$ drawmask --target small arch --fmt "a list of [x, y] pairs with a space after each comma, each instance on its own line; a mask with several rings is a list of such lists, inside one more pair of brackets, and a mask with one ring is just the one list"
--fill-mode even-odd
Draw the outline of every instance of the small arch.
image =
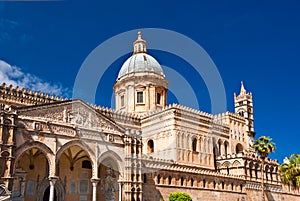
[[249, 166], [249, 170], [250, 178], [254, 177], [253, 176], [252, 174], [253, 166], [253, 162], [250, 162]]
[[258, 179], [258, 172], [259, 164], [256, 164], [255, 167], [255, 178]]
[[161, 177], [159, 173], [157, 176], [157, 184], [160, 184], [160, 181]]
[[265, 173], [266, 181], [270, 180], [269, 179], [268, 176], [269, 170], [269, 166], [267, 164], [265, 168]]
[[226, 140], [224, 143], [224, 146], [225, 156], [229, 155], [228, 154], [228, 150], [229, 144]]
[[236, 154], [244, 152], [243, 151], [243, 147], [239, 142], [236, 146]]
[[184, 184], [184, 179], [185, 178], [181, 177], [181, 186], [185, 185]]
[[172, 177], [170, 175], [168, 178], [168, 184], [171, 185], [172, 183]]
[[147, 149], [148, 153], [153, 153], [154, 151], [154, 142], [152, 139], [148, 141], [147, 145]]
[[194, 180], [195, 179], [191, 178], [191, 187], [195, 186], [194, 185]]
[[222, 142], [219, 138], [218, 143], [218, 152], [217, 152], [219, 156], [223, 154], [222, 151]]
[[204, 178], [203, 182], [203, 186], [205, 189], [206, 185], [206, 180]]

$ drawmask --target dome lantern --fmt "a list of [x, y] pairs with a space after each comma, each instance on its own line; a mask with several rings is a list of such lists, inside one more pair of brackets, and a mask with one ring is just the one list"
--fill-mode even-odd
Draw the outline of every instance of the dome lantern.
[[133, 44], [134, 49], [133, 54], [141, 53], [145, 53], [147, 52], [146, 47], [146, 41], [142, 39], [142, 34], [140, 30], [138, 33], [138, 38]]

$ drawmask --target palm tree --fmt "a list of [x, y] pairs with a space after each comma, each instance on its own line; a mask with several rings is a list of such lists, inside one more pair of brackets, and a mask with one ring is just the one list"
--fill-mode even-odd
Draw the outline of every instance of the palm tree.
[[300, 154], [292, 154], [290, 157], [285, 160], [284, 159], [284, 163], [280, 165], [279, 173], [280, 172], [281, 174], [282, 182], [290, 186], [297, 187], [299, 187], [300, 185]]
[[268, 157], [269, 153], [271, 153], [275, 151], [276, 147], [274, 142], [272, 142], [272, 138], [264, 136], [262, 136], [255, 140], [254, 145], [255, 146], [253, 146], [256, 152], [257, 153], [259, 154], [261, 159], [262, 159], [261, 177], [262, 189], [262, 201], [266, 200], [265, 199], [264, 192], [264, 163], [266, 158]]

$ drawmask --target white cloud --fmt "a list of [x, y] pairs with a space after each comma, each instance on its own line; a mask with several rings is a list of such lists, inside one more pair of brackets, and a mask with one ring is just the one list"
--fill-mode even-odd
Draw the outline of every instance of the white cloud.
[[8, 85], [13, 85], [14, 87], [18, 86], [21, 88], [32, 89], [30, 90], [46, 93], [52, 94], [60, 96], [67, 96], [70, 94], [70, 90], [68, 88], [64, 88], [61, 84], [50, 83], [32, 74], [23, 72], [22, 69], [16, 66], [11, 65], [6, 62], [2, 60], [0, 60], [0, 83], [4, 82]]

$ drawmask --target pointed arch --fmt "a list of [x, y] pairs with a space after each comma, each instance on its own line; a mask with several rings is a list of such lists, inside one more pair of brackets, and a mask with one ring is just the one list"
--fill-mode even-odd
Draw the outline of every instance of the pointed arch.
[[58, 161], [60, 157], [64, 152], [64, 151], [73, 146], [77, 146], [84, 150], [88, 155], [92, 162], [93, 164], [94, 162], [94, 160], [93, 160], [95, 157], [94, 153], [91, 149], [86, 143], [81, 140], [73, 140], [71, 141], [70, 141], [66, 143], [58, 149], [57, 153], [56, 154], [56, 162]]
[[13, 167], [13, 172], [15, 172], [17, 163], [22, 155], [24, 153], [28, 150], [35, 148], [36, 148], [42, 151], [46, 158], [49, 166], [49, 175], [51, 175], [55, 173], [55, 171], [52, 164], [56, 163], [55, 162], [54, 159], [55, 156], [52, 150], [46, 145], [45, 144], [38, 141], [28, 141], [19, 146], [16, 150], [15, 157], [16, 155]]
[[[122, 163], [123, 162], [121, 157], [118, 154], [111, 150], [110, 150], [105, 152], [99, 157], [98, 162], [98, 167], [102, 164], [107, 166], [108, 165], [112, 165], [111, 169], [112, 168], [120, 173], [122, 177], [122, 172], [123, 168]], [[142, 165], [144, 164], [140, 164], [138, 165]]]
[[94, 176], [94, 175], [97, 170], [95, 168], [95, 155], [93, 151], [91, 149], [86, 143], [81, 140], [73, 140], [66, 143], [57, 150], [55, 161], [57, 165], [62, 154], [69, 148], [74, 147], [72, 146], [77, 146], [79, 147], [87, 153], [89, 159], [90, 159], [92, 167], [92, 176]]

